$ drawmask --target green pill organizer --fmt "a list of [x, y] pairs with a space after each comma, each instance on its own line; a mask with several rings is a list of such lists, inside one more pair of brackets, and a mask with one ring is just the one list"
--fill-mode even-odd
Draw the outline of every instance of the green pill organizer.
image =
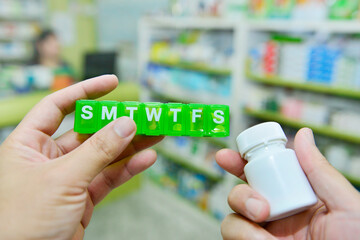
[[88, 100], [77, 100], [76, 105], [74, 131], [83, 134], [93, 134], [112, 121], [120, 117], [125, 116], [132, 118], [135, 122], [137, 126], [137, 134], [152, 136], [166, 135], [167, 136], [215, 137], [226, 137], [230, 135], [229, 124], [229, 106], [225, 105], [186, 104], [176, 103], [165, 103], [151, 102], [147, 103], [133, 102], [102, 101]]

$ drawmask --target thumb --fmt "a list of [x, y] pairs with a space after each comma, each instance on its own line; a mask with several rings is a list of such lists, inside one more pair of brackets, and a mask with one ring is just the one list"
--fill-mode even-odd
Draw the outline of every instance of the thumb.
[[355, 205], [356, 207], [360, 199], [359, 195], [355, 188], [348, 182], [346, 178], [333, 167], [329, 163], [316, 147], [312, 131], [307, 128], [302, 128], [297, 134], [295, 138], [295, 149], [298, 160], [318, 197], [323, 201], [329, 210], [353, 210]]
[[76, 149], [63, 157], [72, 176], [76, 176], [77, 180], [84, 180], [89, 183], [108, 165], [116, 159], [128, 145], [132, 140], [136, 131], [136, 126], [133, 120], [127, 117], [122, 117], [112, 122], [91, 137]]

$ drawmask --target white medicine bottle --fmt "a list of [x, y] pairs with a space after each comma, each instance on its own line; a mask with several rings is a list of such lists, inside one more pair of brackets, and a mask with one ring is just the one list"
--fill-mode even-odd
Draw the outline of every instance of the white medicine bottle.
[[275, 122], [267, 122], [252, 127], [242, 132], [236, 139], [239, 151], [243, 159], [249, 161], [245, 166], [244, 171], [248, 182], [251, 187], [265, 198], [270, 203], [270, 215], [266, 221], [272, 221], [284, 218], [306, 210], [317, 203], [317, 198], [300, 165], [294, 151], [285, 147], [287, 139], [280, 125]]

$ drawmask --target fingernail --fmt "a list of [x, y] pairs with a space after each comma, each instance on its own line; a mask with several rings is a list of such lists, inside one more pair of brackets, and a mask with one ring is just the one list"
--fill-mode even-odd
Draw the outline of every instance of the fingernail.
[[305, 130], [305, 136], [308, 140], [310, 143], [315, 145], [314, 135], [313, 134], [312, 130], [309, 128], [305, 128], [306, 132]]
[[250, 198], [246, 201], [245, 206], [248, 213], [252, 219], [253, 220], [257, 219], [260, 215], [262, 210], [263, 210], [264, 205], [263, 202], [257, 199], [253, 198]]
[[123, 138], [125, 138], [131, 135], [135, 130], [135, 126], [134, 121], [127, 117], [122, 117], [117, 120], [114, 126], [114, 130], [116, 134]]

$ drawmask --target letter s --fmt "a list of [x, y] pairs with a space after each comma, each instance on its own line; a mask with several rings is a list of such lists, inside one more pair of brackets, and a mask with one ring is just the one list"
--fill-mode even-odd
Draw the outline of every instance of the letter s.
[[225, 120], [224, 117], [224, 112], [220, 110], [216, 110], [214, 113], [215, 118], [212, 120], [217, 124], [223, 124]]
[[92, 112], [93, 108], [91, 106], [85, 105], [87, 106], [83, 106], [82, 109], [83, 114], [81, 114], [81, 117], [86, 120], [88, 120], [92, 118], [93, 117], [93, 113]]

